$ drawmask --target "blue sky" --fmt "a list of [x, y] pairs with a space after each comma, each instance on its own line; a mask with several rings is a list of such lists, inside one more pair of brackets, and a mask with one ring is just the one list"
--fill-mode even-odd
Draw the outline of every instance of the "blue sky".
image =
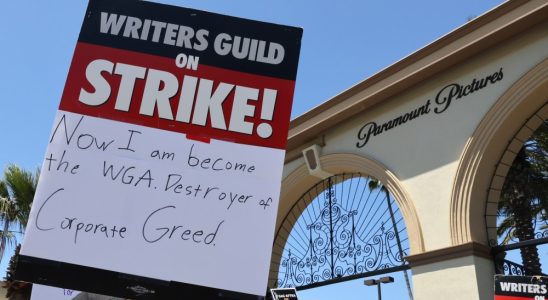
[[[311, 1], [192, 0], [188, 1], [159, 1], [160, 2], [258, 20], [300, 27], [304, 29], [292, 118], [299, 115], [419, 49], [456, 28], [466, 23], [469, 18], [480, 15], [503, 2], [499, 0], [474, 1], [470, 0], [433, 1], [429, 0], [355, 1], [346, 0], [334, 1], [319, 0]], [[87, 3], [79, 0], [21, 0], [4, 2], [0, 11], [0, 34], [2, 42], [0, 49], [0, 101], [2, 109], [1, 125], [3, 142], [0, 152], [0, 168], [12, 162], [28, 169], [34, 169], [42, 164], [47, 140], [58, 105]], [[376, 295], [374, 288], [363, 286], [362, 280], [339, 285], [311, 290], [299, 294], [304, 299], [365, 299], [366, 295]], [[1, 278], [12, 249], [7, 250], [0, 269]], [[392, 299], [388, 292], [398, 289], [385, 287], [387, 299]]]

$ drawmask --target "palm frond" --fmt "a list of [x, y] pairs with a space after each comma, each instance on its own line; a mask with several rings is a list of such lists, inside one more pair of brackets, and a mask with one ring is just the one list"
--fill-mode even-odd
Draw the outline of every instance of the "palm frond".
[[386, 187], [377, 179], [375, 178], [370, 178], [370, 180], [368, 184], [369, 189], [371, 190], [375, 190], [379, 188], [383, 191], [386, 191]]
[[3, 198], [10, 198], [10, 196], [7, 185], [6, 184], [4, 181], [0, 181], [0, 197]]
[[38, 175], [20, 168], [15, 165], [9, 165], [4, 172], [4, 181], [11, 192], [13, 201], [15, 205], [15, 213], [14, 217], [21, 228], [23, 230], [26, 225], [30, 213], [30, 209], [35, 193], [38, 180]]
[[29, 217], [31, 205], [35, 194], [38, 181], [38, 171], [34, 173], [25, 170], [15, 165], [9, 165], [4, 171], [4, 177], [0, 182], [0, 221], [3, 227], [0, 233], [0, 261], [1, 263], [6, 246], [16, 243], [16, 236], [9, 229], [13, 226], [18, 226], [20, 232], [23, 232]]

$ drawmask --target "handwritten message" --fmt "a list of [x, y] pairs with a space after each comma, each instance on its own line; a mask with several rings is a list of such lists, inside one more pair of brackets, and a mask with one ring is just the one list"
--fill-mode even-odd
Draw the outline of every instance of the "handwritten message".
[[100, 267], [159, 278], [201, 284], [216, 277], [223, 283], [235, 268], [249, 268], [249, 278], [242, 280], [242, 288], [250, 281], [267, 280], [256, 276], [254, 262], [263, 261], [268, 265], [272, 237], [265, 237], [263, 233], [272, 231], [278, 200], [282, 166], [270, 162], [282, 159], [285, 152], [275, 149], [236, 144], [212, 140], [210, 144], [188, 139], [181, 134], [60, 111], [56, 118], [42, 168], [47, 176], [42, 176], [35, 201], [37, 209], [33, 211], [29, 225], [33, 229], [25, 237], [25, 252], [66, 262]]

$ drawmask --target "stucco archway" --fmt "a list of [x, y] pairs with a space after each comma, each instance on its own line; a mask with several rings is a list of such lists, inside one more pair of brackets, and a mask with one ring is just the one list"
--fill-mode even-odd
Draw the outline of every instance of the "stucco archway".
[[[411, 254], [420, 253], [424, 251], [424, 245], [419, 221], [410, 197], [394, 174], [381, 164], [371, 159], [353, 154], [328, 154], [320, 157], [320, 162], [323, 169], [328, 172], [333, 174], [348, 173], [361, 173], [378, 179], [388, 190], [394, 197], [403, 216], [407, 230]], [[293, 206], [305, 192], [322, 179], [310, 175], [306, 166], [304, 163], [283, 180], [282, 185], [281, 201], [279, 207], [276, 230], [278, 233], [281, 222]], [[282, 241], [284, 237], [276, 236], [271, 263], [271, 269], [269, 281], [269, 286], [275, 286], [276, 280], [273, 274], [277, 274], [277, 267], [279, 266], [280, 256], [274, 253], [282, 253], [284, 245]]]
[[497, 193], [490, 193], [492, 186], [492, 180], [496, 174], [501, 175], [503, 181], [506, 174], [503, 169], [497, 168], [497, 164], [502, 158], [516, 134], [536, 113], [545, 118], [548, 116], [548, 112], [545, 105], [548, 98], [548, 59], [546, 59], [526, 73], [507, 90], [491, 108], [468, 141], [461, 156], [454, 183], [451, 200], [451, 236], [453, 246], [475, 241], [488, 246], [486, 227], [484, 215], [488, 197], [497, 197]]

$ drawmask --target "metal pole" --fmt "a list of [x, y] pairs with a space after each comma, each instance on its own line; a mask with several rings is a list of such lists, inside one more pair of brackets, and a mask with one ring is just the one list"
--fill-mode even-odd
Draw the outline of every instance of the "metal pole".
[[330, 229], [329, 227], [330, 233], [330, 248], [331, 268], [331, 279], [335, 279], [334, 268], [334, 260], [333, 253], [334, 255], [333, 238], [333, 230], [332, 209], [332, 199], [334, 191], [332, 189], [332, 177], [328, 178], [329, 199], [329, 221]]
[[[395, 234], [397, 244], [399, 252], [403, 260], [403, 250], [402, 248], [398, 230], [394, 217], [394, 215], [390, 199], [390, 195], [387, 189], [383, 186], [382, 188], [385, 192], [391, 220]], [[408, 276], [407, 270], [403, 271], [407, 289], [408, 291], [409, 299], [412, 300], [414, 299], [412, 293]]]
[[378, 288], [378, 300], [382, 300], [381, 289], [381, 283], [379, 280], [377, 284]]

